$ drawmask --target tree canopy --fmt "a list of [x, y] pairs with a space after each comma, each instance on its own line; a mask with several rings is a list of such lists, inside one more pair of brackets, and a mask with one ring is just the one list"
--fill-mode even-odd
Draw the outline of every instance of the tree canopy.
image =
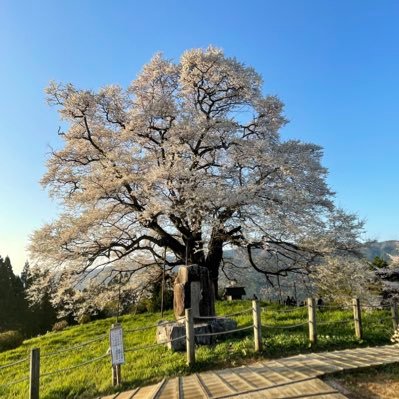
[[[63, 206], [63, 211], [55, 221], [47, 224], [33, 234], [30, 250], [35, 259], [79, 276], [91, 273], [93, 269], [126, 270], [133, 272], [163, 262], [166, 249], [166, 264], [170, 268], [187, 263], [201, 264], [208, 268], [216, 287], [224, 247], [242, 247], [247, 251], [252, 266], [267, 276], [302, 270], [323, 253], [355, 249], [362, 223], [354, 216], [334, 207], [332, 192], [326, 182], [327, 170], [321, 164], [322, 150], [320, 146], [295, 140], [282, 140], [279, 132], [287, 122], [283, 112], [283, 104], [277, 97], [262, 94], [262, 79], [256, 71], [233, 58], [227, 57], [219, 48], [187, 50], [177, 63], [156, 54], [126, 90], [114, 84], [98, 91], [81, 90], [70, 84], [51, 83], [47, 89], [49, 103], [58, 107], [61, 118], [69, 124], [67, 130], [58, 132], [64, 143], [63, 148], [52, 151], [42, 183]], [[259, 253], [270, 261], [259, 261]], [[269, 269], [271, 259], [275, 266]]]

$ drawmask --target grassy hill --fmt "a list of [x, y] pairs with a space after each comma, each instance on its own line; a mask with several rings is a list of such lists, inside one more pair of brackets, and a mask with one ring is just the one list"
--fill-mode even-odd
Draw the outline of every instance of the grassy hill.
[[[175, 353], [155, 344], [155, 328], [133, 332], [128, 331], [155, 324], [160, 318], [159, 314], [126, 315], [120, 318], [124, 331], [125, 350], [145, 345], [154, 345], [150, 349], [126, 352], [126, 364], [122, 366], [123, 389], [154, 382], [168, 376], [185, 374], [193, 371], [234, 366], [253, 360], [258, 356], [275, 357], [315, 350], [322, 350], [344, 348], [359, 345], [373, 345], [389, 343], [389, 338], [393, 332], [388, 310], [364, 314], [364, 341], [358, 342], [354, 336], [351, 311], [329, 309], [318, 313], [318, 321], [323, 322], [332, 322], [336, 324], [319, 325], [319, 341], [316, 348], [309, 348], [307, 337], [307, 325], [299, 325], [307, 320], [307, 310], [303, 308], [286, 309], [269, 306], [262, 313], [262, 324], [268, 325], [263, 331], [265, 346], [264, 353], [260, 355], [254, 354], [253, 347], [252, 329], [237, 333], [232, 337], [211, 347], [202, 346], [196, 349], [196, 368], [190, 371], [185, 363], [185, 353]], [[3, 385], [16, 382], [29, 374], [29, 361], [25, 360], [12, 367], [3, 367], [10, 363], [28, 357], [31, 348], [39, 347], [41, 351], [41, 375], [48, 375], [42, 377], [40, 391], [42, 399], [80, 398], [93, 398], [100, 393], [108, 393], [116, 391], [111, 387], [111, 370], [109, 356], [104, 356], [108, 349], [108, 331], [115, 319], [106, 319], [78, 326], [70, 327], [60, 332], [52, 332], [42, 336], [25, 341], [22, 346], [14, 350], [0, 353], [0, 397], [9, 399], [14, 398], [22, 399], [27, 397], [28, 385], [26, 381], [8, 386]], [[217, 315], [223, 315], [248, 310], [250, 311], [231, 317], [238, 321], [239, 327], [252, 325], [252, 320], [249, 301], [217, 302]], [[168, 311], [163, 318], [173, 320], [172, 313]], [[288, 329], [284, 328], [293, 325], [299, 326]]]

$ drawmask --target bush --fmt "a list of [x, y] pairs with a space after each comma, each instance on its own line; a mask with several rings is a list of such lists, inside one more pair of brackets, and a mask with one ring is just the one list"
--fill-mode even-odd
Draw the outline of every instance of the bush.
[[22, 334], [18, 331], [7, 331], [3, 333], [0, 333], [0, 352], [3, 351], [17, 348], [18, 347], [22, 344], [23, 340], [23, 338]]
[[142, 298], [139, 302], [137, 302], [135, 307], [132, 311], [132, 313], [142, 314], [147, 312], [147, 309], [144, 298], [143, 300]]
[[78, 319], [79, 320], [77, 320], [80, 325], [82, 324], [86, 324], [90, 322], [91, 320], [91, 316], [87, 314], [85, 314], [81, 315]]
[[104, 317], [112, 317], [118, 314], [118, 301], [108, 301], [104, 306], [102, 311], [104, 315]]
[[[147, 298], [142, 299], [142, 304], [145, 308], [147, 312], [155, 313], [161, 310], [162, 296], [161, 282], [155, 282], [149, 290], [150, 294]], [[173, 289], [172, 289], [166, 285], [164, 293], [164, 303], [163, 301], [164, 310], [168, 310], [173, 308]]]
[[52, 328], [52, 331], [56, 332], [61, 331], [63, 331], [69, 325], [67, 321], [66, 320], [62, 320], [60, 321], [55, 323]]

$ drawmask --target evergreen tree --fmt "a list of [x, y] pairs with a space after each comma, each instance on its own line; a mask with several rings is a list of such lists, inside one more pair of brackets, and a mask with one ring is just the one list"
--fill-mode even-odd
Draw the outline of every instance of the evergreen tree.
[[28, 305], [25, 296], [24, 287], [21, 278], [13, 274], [11, 262], [8, 256], [3, 260], [0, 256], [0, 330], [6, 330], [15, 329], [25, 332], [26, 318], [28, 309]]
[[[29, 310], [27, 332], [30, 336], [43, 333], [50, 330], [52, 326], [57, 320], [57, 315], [55, 307], [51, 304], [51, 287], [47, 285], [48, 286], [42, 287], [41, 294], [39, 299], [29, 304]], [[40, 280], [46, 272], [42, 272], [39, 268], [30, 268], [29, 262], [26, 262], [23, 269], [21, 276], [25, 291], [25, 297], [29, 299], [30, 295], [29, 290], [36, 280]]]
[[8, 290], [9, 290], [8, 278], [5, 267], [3, 258], [0, 255], [0, 331], [4, 330], [5, 328], [7, 318], [8, 300], [9, 294]]
[[2, 258], [0, 256], [0, 329], [5, 330], [9, 328], [10, 322], [10, 316], [11, 314], [10, 309], [12, 292], [12, 288], [10, 270], [10, 264], [8, 260], [7, 262]]
[[4, 259], [0, 255], [0, 331], [11, 330], [19, 330], [26, 336], [31, 336], [48, 331], [56, 320], [56, 312], [51, 303], [49, 290], [45, 288], [40, 301], [29, 306], [28, 295], [28, 290], [34, 280], [38, 276], [33, 273], [28, 262], [26, 262], [20, 277], [14, 274], [10, 260], [8, 256]]
[[30, 272], [30, 265], [28, 261], [26, 261], [24, 265], [23, 269], [21, 273], [21, 280], [23, 284], [25, 290], [27, 290], [29, 287], [31, 283]]
[[372, 262], [372, 264], [374, 267], [381, 268], [386, 268], [388, 265], [387, 261], [384, 259], [376, 255]]

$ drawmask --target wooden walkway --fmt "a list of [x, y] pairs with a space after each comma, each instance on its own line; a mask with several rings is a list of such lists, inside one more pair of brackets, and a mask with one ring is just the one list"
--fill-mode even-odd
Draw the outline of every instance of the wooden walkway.
[[383, 346], [301, 355], [275, 360], [258, 362], [249, 366], [205, 372], [161, 381], [161, 383], [103, 397], [103, 399], [182, 399], [211, 398], [215, 399], [230, 398], [258, 399], [296, 399], [315, 398], [336, 399], [346, 397], [319, 379], [322, 375], [339, 371], [399, 362], [399, 347], [389, 346]]

